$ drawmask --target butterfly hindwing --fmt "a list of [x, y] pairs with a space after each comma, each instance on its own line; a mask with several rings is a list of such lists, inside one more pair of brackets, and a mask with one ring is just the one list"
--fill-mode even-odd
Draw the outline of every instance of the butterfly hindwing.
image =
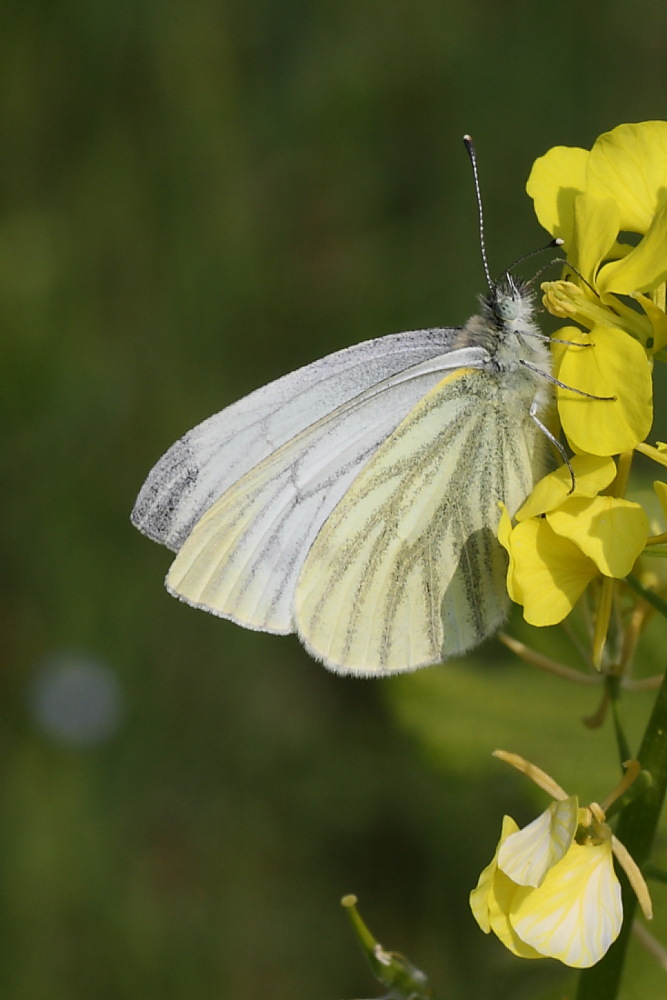
[[506, 616], [509, 602], [505, 585], [506, 559], [496, 537], [500, 499], [514, 512], [530, 490], [543, 462], [539, 434], [529, 415], [531, 386], [525, 382], [522, 389], [490, 372], [469, 370], [447, 376], [411, 411], [362, 470], [323, 525], [308, 554], [296, 587], [296, 620], [298, 633], [309, 651], [333, 669], [361, 674], [380, 674], [416, 668], [468, 650], [497, 629]]

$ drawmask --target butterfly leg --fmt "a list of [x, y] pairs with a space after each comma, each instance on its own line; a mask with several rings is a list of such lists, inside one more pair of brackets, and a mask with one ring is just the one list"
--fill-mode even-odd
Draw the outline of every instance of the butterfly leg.
[[546, 437], [559, 453], [564, 463], [567, 467], [570, 473], [571, 481], [571, 486], [569, 493], [573, 493], [575, 486], [575, 476], [566, 451], [562, 443], [555, 437], [544, 423], [539, 418], [537, 414], [538, 406], [538, 400], [534, 399], [531, 405], [529, 413], [531, 418], [538, 428]]

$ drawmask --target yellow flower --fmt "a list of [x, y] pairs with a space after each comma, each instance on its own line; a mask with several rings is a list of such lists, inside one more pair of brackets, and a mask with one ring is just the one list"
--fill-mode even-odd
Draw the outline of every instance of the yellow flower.
[[499, 541], [507, 549], [510, 559], [507, 578], [508, 594], [514, 602], [523, 605], [524, 619], [531, 625], [544, 626], [560, 623], [569, 614], [588, 585], [597, 575], [597, 570], [592, 561], [583, 555], [576, 546], [556, 536], [545, 520], [535, 518], [519, 524], [513, 530], [508, 515], [504, 510], [499, 530]]
[[[655, 121], [620, 126], [599, 137], [589, 152], [580, 148], [555, 147], [535, 162], [527, 184], [527, 191], [534, 201], [536, 214], [544, 228], [563, 240], [569, 261], [578, 271], [573, 280], [591, 284], [604, 305], [607, 294], [627, 295], [654, 290], [667, 280], [667, 122]], [[636, 246], [617, 241], [621, 233], [634, 233], [641, 237]]]
[[[557, 339], [571, 342], [573, 346], [555, 345], [555, 376], [564, 384], [599, 398], [591, 399], [561, 387], [558, 391], [559, 411], [564, 432], [574, 451], [610, 456], [633, 448], [646, 437], [652, 423], [651, 355], [667, 345], [667, 317], [665, 313], [665, 284], [667, 280], [667, 121], [623, 125], [599, 137], [590, 151], [558, 146], [536, 161], [526, 186], [540, 221], [553, 235], [562, 238], [567, 255], [566, 279], [543, 284], [545, 306], [555, 315], [579, 323], [585, 332], [568, 327], [556, 334]], [[634, 234], [636, 245], [623, 242], [627, 234]]]
[[[492, 931], [511, 952], [525, 958], [554, 958], [571, 967], [586, 968], [599, 961], [619, 934], [623, 916], [620, 887], [613, 865], [614, 854], [625, 870], [648, 919], [652, 914], [650, 899], [645, 883], [635, 864], [607, 826], [603, 808], [595, 803], [580, 808], [576, 796], [569, 796], [545, 773], [517, 755], [496, 751], [494, 755], [518, 768], [556, 799], [537, 819], [521, 830], [509, 816], [504, 817], [500, 841], [491, 863], [484, 870], [469, 899], [473, 915], [485, 933]], [[607, 806], [626, 790], [639, 773], [639, 766], [634, 761], [625, 778], [608, 799]]]
[[[648, 519], [640, 505], [624, 500], [632, 450], [638, 449], [658, 461], [664, 459], [644, 441], [652, 425], [652, 371], [655, 358], [667, 345], [667, 121], [623, 125], [599, 137], [590, 150], [557, 146], [535, 162], [526, 187], [542, 225], [562, 241], [567, 258], [562, 279], [542, 284], [545, 308], [568, 323], [551, 338], [560, 425], [575, 456], [569, 464], [539, 482], [513, 524], [505, 513], [500, 520], [499, 539], [509, 553], [508, 592], [513, 600], [524, 605], [524, 619], [535, 625], [552, 625], [566, 618], [591, 581], [603, 577], [595, 623], [594, 662], [600, 664], [612, 607], [613, 581], [627, 577], [648, 539]], [[618, 476], [612, 456], [621, 455]]]
[[573, 457], [571, 465], [576, 483], [572, 491], [570, 471], [565, 465], [543, 478], [516, 516], [517, 523], [513, 528], [506, 509], [502, 512], [498, 538], [509, 554], [507, 585], [510, 598], [524, 607], [524, 618], [531, 624], [541, 626], [556, 624], [568, 615], [591, 580], [600, 575], [621, 579], [629, 573], [646, 543], [649, 527], [648, 518], [639, 504], [610, 496], [598, 496], [598, 491], [609, 485], [617, 473], [613, 459], [587, 455]]

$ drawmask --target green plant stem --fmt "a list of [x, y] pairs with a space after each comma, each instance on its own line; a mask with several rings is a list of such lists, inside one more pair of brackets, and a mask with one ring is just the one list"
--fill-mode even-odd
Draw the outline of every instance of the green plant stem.
[[630, 574], [626, 578], [626, 582], [650, 604], [665, 617], [667, 617], [667, 603], [653, 591], [644, 587], [637, 578]]
[[[667, 678], [666, 674], [654, 705], [638, 755], [641, 767], [650, 773], [652, 782], [644, 794], [629, 803], [620, 815], [616, 834], [641, 868], [648, 860], [667, 788]], [[576, 1000], [613, 1000], [617, 997], [632, 925], [637, 907], [637, 900], [623, 872], [619, 870], [622, 892], [624, 920], [620, 935], [600, 962], [581, 973]]]
[[631, 758], [632, 756], [619, 713], [620, 689], [619, 680], [616, 676], [607, 678], [607, 687], [609, 694], [613, 724], [620, 758], [621, 773], [623, 773], [623, 763]]

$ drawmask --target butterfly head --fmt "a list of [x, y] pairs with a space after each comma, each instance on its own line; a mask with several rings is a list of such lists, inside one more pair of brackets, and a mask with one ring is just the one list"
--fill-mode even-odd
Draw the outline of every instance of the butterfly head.
[[520, 331], [530, 324], [534, 311], [534, 296], [528, 285], [518, 281], [507, 271], [498, 281], [493, 283], [489, 292], [482, 300], [484, 317], [491, 322], [498, 331], [508, 333]]

